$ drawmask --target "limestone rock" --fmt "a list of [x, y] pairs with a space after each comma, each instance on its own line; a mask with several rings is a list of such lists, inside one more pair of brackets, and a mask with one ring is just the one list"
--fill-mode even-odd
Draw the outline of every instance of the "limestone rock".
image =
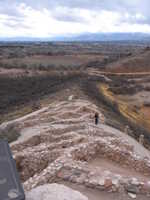
[[68, 97], [68, 100], [71, 101], [73, 100], [74, 96], [75, 95], [72, 95]]
[[130, 193], [128, 193], [129, 197], [133, 198], [131, 199], [136, 199], [136, 194]]
[[40, 186], [28, 192], [27, 192], [26, 196], [26, 200], [88, 200], [88, 198], [80, 193], [80, 192], [73, 190], [70, 188], [63, 185], [57, 184], [49, 184], [41, 186]]
[[127, 192], [136, 194], [139, 193], [139, 188], [137, 186], [129, 184], [129, 186], [128, 184], [125, 188]]
[[112, 180], [109, 178], [108, 177], [105, 181], [105, 188], [109, 188], [112, 187]]

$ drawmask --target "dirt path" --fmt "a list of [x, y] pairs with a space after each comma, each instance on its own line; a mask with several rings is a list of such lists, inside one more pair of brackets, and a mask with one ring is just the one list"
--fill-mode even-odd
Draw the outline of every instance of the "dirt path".
[[[89, 199], [90, 200], [131, 200], [131, 199], [128, 195], [127, 193], [111, 193], [100, 191], [96, 189], [91, 189], [84, 186], [71, 183], [64, 182], [60, 182], [60, 183], [65, 185], [71, 188], [80, 192], [84, 195], [88, 197]], [[137, 200], [149, 200], [149, 197], [146, 197], [142, 195], [138, 195], [136, 199]]]
[[150, 72], [136, 72], [132, 73], [128, 72], [122, 73], [117, 72], [119, 73], [115, 72], [109, 72], [101, 71], [94, 69], [88, 69], [88, 74], [93, 76], [104, 75], [114, 75], [118, 76], [131, 75], [135, 75], [133, 76], [140, 75], [145, 76], [150, 75]]

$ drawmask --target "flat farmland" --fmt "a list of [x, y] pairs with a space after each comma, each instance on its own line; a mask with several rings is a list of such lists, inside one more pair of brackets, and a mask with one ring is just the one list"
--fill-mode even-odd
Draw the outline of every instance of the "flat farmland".
[[35, 67], [39, 67], [41, 65], [45, 67], [53, 67], [51, 66], [58, 67], [62, 66], [69, 67], [82, 66], [87, 64], [90, 62], [94, 62], [95, 60], [99, 62], [102, 62], [105, 58], [105, 56], [97, 55], [90, 55], [86, 54], [84, 55], [57, 55], [51, 56], [45, 55], [41, 55], [27, 56], [23, 58], [17, 58], [1, 59], [0, 63], [2, 67], [3, 66], [8, 66], [8, 68], [12, 66], [18, 68], [23, 68], [26, 66], [29, 68]]

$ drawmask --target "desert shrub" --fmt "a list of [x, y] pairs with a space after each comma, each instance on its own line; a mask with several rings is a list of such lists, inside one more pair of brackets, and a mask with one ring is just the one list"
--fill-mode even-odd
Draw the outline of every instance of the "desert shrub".
[[143, 106], [148, 107], [150, 107], [150, 102], [145, 102], [144, 101]]
[[150, 51], [150, 46], [147, 46], [145, 49], [145, 51]]
[[132, 53], [131, 52], [127, 52], [126, 55], [127, 56], [132, 56]]
[[148, 86], [147, 85], [144, 89], [144, 90], [149, 92], [150, 91], [150, 87]]
[[38, 102], [34, 102], [32, 105], [32, 111], [35, 111], [40, 109], [41, 107], [40, 103]]
[[126, 94], [133, 95], [142, 90], [144, 88], [142, 86], [138, 85], [134, 86], [126, 85], [119, 85], [121, 86], [114, 87], [110, 87], [109, 90], [110, 91], [117, 95], [119, 94], [126, 95]]
[[106, 121], [106, 125], [110, 126], [119, 130], [123, 130], [122, 125], [119, 121], [112, 119], [107, 118]]
[[0, 139], [5, 140], [7, 140], [9, 143], [17, 140], [20, 135], [20, 133], [16, 124], [10, 124], [5, 127], [7, 128], [0, 128]]
[[110, 86], [109, 90], [115, 94], [118, 94], [116, 95], [120, 94], [127, 95], [125, 94], [133, 95], [137, 93], [138, 92], [142, 91], [145, 88], [141, 85], [134, 82], [136, 81], [132, 80], [128, 80], [128, 78], [127, 77], [119, 76], [112, 76], [110, 77], [112, 81], [109, 85]]
[[19, 67], [23, 69], [27, 69], [28, 67], [28, 65], [24, 63], [20, 64]]
[[45, 69], [47, 67], [41, 63], [38, 65], [37, 65], [36, 69], [40, 70], [41, 71]]
[[119, 105], [115, 102], [109, 100], [103, 93], [104, 92], [100, 90], [102, 89], [98, 88], [98, 87], [96, 83], [97, 82], [87, 81], [82, 85], [84, 86], [82, 86], [85, 93], [92, 98], [96, 99], [103, 104], [113, 111], [113, 112], [120, 113], [118, 106]]
[[13, 67], [11, 66], [10, 65], [10, 64], [2, 62], [0, 62], [0, 67], [8, 69], [11, 69]]
[[71, 82], [73, 84], [74, 82], [78, 82], [78, 80], [82, 75], [78, 73], [77, 74], [71, 73], [73, 74], [69, 73], [62, 76], [62, 74], [51, 75], [43, 76], [36, 76], [28, 77], [30, 76], [18, 77], [0, 77], [0, 114], [6, 113], [11, 109], [15, 108], [15, 106], [21, 106], [30, 103], [35, 102], [42, 98], [46, 95], [54, 93], [57, 91], [62, 90], [65, 86], [67, 84]]

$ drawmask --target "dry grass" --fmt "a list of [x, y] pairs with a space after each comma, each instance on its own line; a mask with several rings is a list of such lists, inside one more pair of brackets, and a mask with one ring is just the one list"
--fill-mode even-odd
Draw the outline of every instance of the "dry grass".
[[17, 139], [20, 135], [17, 125], [18, 124], [8, 124], [6, 128], [2, 129], [1, 127], [0, 132], [0, 139], [5, 140], [7, 140], [9, 143], [14, 141], [17, 140]]
[[140, 125], [141, 125], [149, 130], [150, 130], [150, 120], [149, 122], [150, 107], [149, 109], [144, 106], [138, 107], [140, 106], [134, 107], [136, 106], [132, 104], [130, 99], [125, 98], [124, 100], [117, 95], [115, 95], [107, 89], [109, 89], [109, 86], [105, 84], [106, 85], [100, 85], [100, 88], [104, 95], [110, 102], [117, 103], [118, 107], [120, 113], [129, 120]]
[[140, 73], [145, 72], [150, 72], [150, 52], [146, 52], [146, 53], [139, 55], [138, 55], [134, 57], [128, 58], [121, 61], [118, 61], [118, 62], [107, 67], [107, 71], [115, 73], [131, 73], [142, 72]]
[[102, 62], [104, 58], [104, 56], [88, 55], [84, 54], [86, 55], [59, 55], [55, 56], [41, 55], [27, 56], [23, 58], [15, 58], [5, 59], [1, 59], [0, 63], [0, 67], [11, 68], [25, 68], [23, 69], [30, 68], [39, 68], [41, 69], [45, 67], [51, 68], [58, 67], [76, 67], [82, 65], [86, 65], [90, 62], [99, 61], [97, 62]]

